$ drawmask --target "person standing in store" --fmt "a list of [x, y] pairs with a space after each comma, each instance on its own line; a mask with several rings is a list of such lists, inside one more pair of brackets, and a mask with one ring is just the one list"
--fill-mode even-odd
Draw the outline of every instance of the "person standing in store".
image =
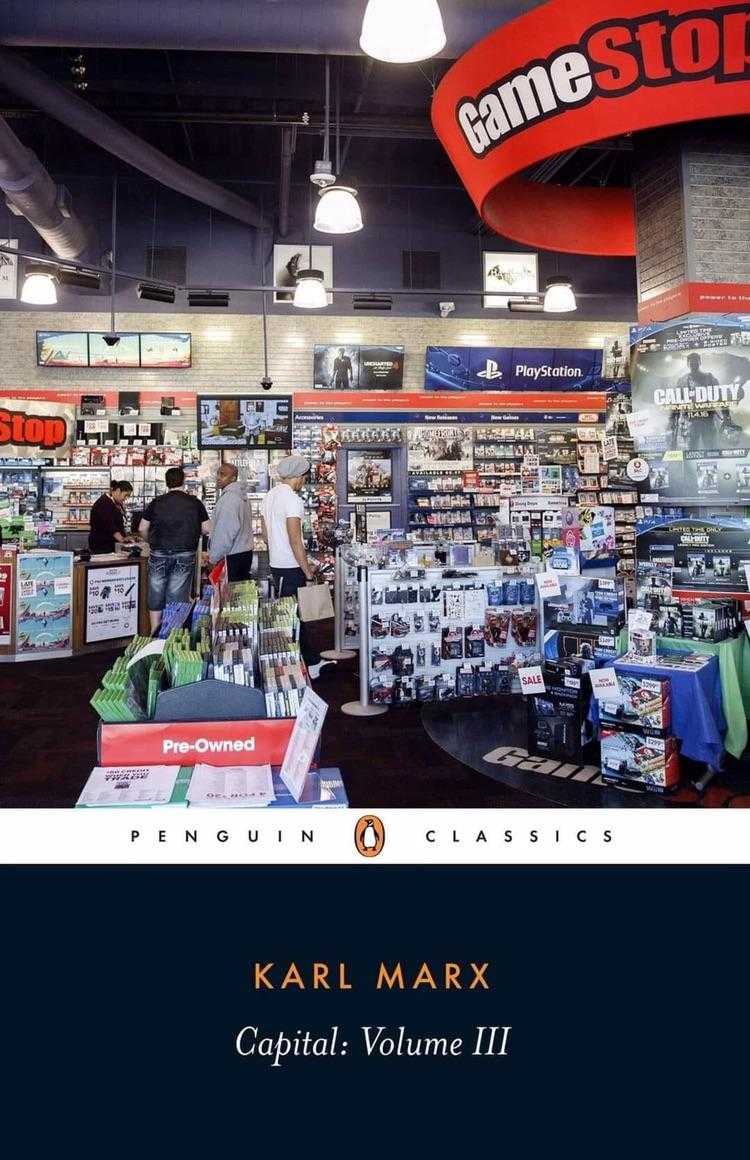
[[125, 534], [125, 502], [132, 493], [133, 488], [130, 482], [112, 480], [109, 491], [101, 495], [92, 506], [90, 513], [89, 549], [94, 554], [105, 554], [114, 553], [116, 543], [131, 543], [134, 539]]
[[190, 600], [196, 571], [196, 555], [202, 534], [210, 534], [211, 523], [203, 503], [184, 490], [185, 474], [181, 467], [171, 467], [165, 473], [167, 491], [150, 502], [139, 525], [139, 532], [150, 544], [148, 590], [148, 604], [152, 633], [159, 629], [166, 603], [184, 603]]
[[253, 557], [253, 536], [251, 511], [242, 486], [238, 480], [238, 468], [234, 464], [222, 463], [216, 476], [216, 487], [220, 494], [212, 515], [212, 529], [209, 550], [209, 559], [212, 567], [226, 559], [227, 576], [230, 581], [250, 580]]
[[[302, 522], [304, 515], [304, 505], [299, 493], [310, 470], [310, 461], [299, 455], [289, 455], [277, 464], [278, 483], [264, 497], [262, 508], [263, 535], [268, 545], [270, 567], [277, 596], [296, 596], [299, 589], [314, 577], [314, 569], [308, 559], [302, 535]], [[311, 644], [305, 625], [300, 623], [300, 649], [311, 678], [315, 679], [325, 667], [318, 652]]]

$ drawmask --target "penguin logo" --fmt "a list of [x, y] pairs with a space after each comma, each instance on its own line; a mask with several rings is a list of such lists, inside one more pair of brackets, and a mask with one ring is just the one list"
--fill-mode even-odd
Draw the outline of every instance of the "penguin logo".
[[365, 858], [372, 858], [377, 856], [382, 852], [385, 842], [385, 828], [380, 818], [374, 815], [365, 815], [358, 820], [355, 829], [354, 838], [357, 851]]

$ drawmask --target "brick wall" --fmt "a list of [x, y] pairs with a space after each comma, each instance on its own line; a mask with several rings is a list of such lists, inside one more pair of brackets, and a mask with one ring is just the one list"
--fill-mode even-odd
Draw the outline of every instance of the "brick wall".
[[[547, 347], [572, 347], [601, 346], [605, 335], [614, 335], [627, 345], [629, 327], [624, 323], [556, 320], [468, 320], [304, 315], [296, 312], [288, 318], [268, 317], [269, 369], [275, 388], [285, 392], [312, 388], [313, 347], [316, 343], [389, 344], [405, 346], [405, 389], [418, 391], [423, 385], [425, 350], [428, 345]], [[63, 330], [63, 321], [55, 311], [0, 312], [0, 393], [26, 387], [94, 392], [105, 389], [180, 390], [255, 390], [263, 373], [262, 320], [257, 316], [239, 315], [220, 317], [195, 314], [159, 314], [158, 330], [191, 332], [193, 337], [193, 368], [181, 372], [132, 370], [37, 368], [36, 363], [35, 330]], [[108, 331], [109, 315], [102, 313], [65, 313], [64, 327], [73, 330]], [[154, 314], [119, 314], [116, 322], [123, 331], [157, 330]]]
[[716, 283], [750, 283], [750, 144], [746, 135], [739, 137], [729, 129], [716, 126], [714, 133], [691, 137], [686, 146], [685, 157], [686, 207], [689, 276], [692, 281]]
[[633, 179], [636, 219], [637, 273], [638, 301], [644, 302], [684, 282], [687, 276], [686, 245], [684, 222], [682, 166], [679, 143], [674, 139], [661, 134], [650, 134], [639, 141]]

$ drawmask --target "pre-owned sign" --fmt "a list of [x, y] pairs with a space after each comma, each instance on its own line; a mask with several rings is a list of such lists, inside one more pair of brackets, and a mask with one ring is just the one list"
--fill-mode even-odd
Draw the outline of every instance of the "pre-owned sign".
[[560, 234], [554, 248], [591, 253], [634, 253], [632, 201], [616, 200], [610, 190], [565, 189], [543, 186], [546, 215], [537, 204], [524, 206], [528, 221], [521, 235], [500, 222], [499, 208], [506, 198], [502, 185], [523, 170], [552, 156], [592, 142], [657, 126], [750, 112], [748, 40], [750, 9], [731, 0], [674, 0], [668, 7], [656, 0], [575, 0], [550, 0], [489, 35], [454, 64], [437, 88], [432, 107], [432, 123], [483, 218], [508, 236], [543, 247], [550, 239], [550, 231]]

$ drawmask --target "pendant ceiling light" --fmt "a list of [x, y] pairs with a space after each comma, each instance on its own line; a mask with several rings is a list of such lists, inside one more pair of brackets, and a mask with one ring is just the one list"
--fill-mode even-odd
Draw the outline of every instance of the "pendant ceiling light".
[[320, 191], [314, 222], [314, 229], [329, 234], [349, 234], [357, 232], [364, 227], [356, 190], [350, 187], [334, 185]]
[[293, 305], [298, 308], [309, 309], [318, 309], [327, 306], [327, 295], [324, 283], [324, 273], [320, 270], [311, 268], [299, 271], [297, 275], [297, 283], [293, 298]]
[[576, 297], [570, 280], [562, 276], [554, 276], [547, 280], [543, 306], [544, 313], [566, 313], [575, 311], [577, 307]]
[[57, 293], [54, 273], [51, 269], [35, 267], [27, 267], [20, 298], [23, 303], [34, 305], [53, 305], [57, 303]]
[[436, 55], [447, 43], [441, 12], [437, 0], [369, 0], [363, 21], [360, 43], [362, 50], [371, 57], [390, 63], [407, 63], [420, 61]]

